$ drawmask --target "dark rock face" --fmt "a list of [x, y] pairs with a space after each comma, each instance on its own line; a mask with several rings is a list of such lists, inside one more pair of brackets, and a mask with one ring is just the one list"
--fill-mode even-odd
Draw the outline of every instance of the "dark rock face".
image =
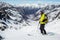
[[2, 38], [4, 37], [0, 36], [0, 40], [4, 39]]

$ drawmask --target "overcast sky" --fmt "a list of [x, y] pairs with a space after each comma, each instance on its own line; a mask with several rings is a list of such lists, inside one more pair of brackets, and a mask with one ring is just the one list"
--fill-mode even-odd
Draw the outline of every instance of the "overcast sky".
[[21, 4], [32, 3], [37, 3], [35, 4], [42, 3], [55, 3], [53, 4], [58, 3], [60, 3], [60, 0], [0, 0], [0, 2], [4, 2], [12, 4]]

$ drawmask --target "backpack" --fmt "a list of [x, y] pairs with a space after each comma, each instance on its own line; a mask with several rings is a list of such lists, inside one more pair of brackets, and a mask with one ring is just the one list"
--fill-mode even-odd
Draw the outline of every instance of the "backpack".
[[44, 18], [43, 22], [48, 22], [48, 18], [46, 14], [45, 15], [45, 20]]

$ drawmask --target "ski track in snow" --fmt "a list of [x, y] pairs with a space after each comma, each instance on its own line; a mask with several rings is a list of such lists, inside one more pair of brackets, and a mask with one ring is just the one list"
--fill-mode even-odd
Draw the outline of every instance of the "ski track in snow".
[[[37, 28], [40, 28], [36, 26], [38, 26], [38, 21], [37, 23], [35, 22], [30, 23], [34, 25], [31, 26], [27, 26], [21, 29], [17, 30], [14, 29], [10, 30], [12, 29], [7, 29], [3, 32], [5, 39], [3, 40], [60, 40], [60, 34], [59, 34], [52, 32], [47, 31], [48, 33], [48, 35], [43, 35], [41, 34], [39, 29]], [[47, 29], [48, 30], [50, 27]], [[51, 24], [50, 23], [50, 25], [51, 25]], [[48, 25], [47, 24], [47, 26], [48, 26]], [[50, 28], [50, 30], [51, 30], [51, 29]]]

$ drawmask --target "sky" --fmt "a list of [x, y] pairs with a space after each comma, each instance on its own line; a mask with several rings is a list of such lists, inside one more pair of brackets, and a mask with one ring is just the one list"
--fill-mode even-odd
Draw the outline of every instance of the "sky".
[[34, 3], [37, 4], [41, 3], [45, 4], [43, 3], [52, 3], [50, 4], [55, 3], [53, 4], [57, 3], [60, 3], [60, 0], [0, 0], [0, 2], [5, 2], [11, 4], [17, 4], [15, 5], [19, 4], [23, 4], [30, 3], [28, 4], [32, 3], [30, 4]]

